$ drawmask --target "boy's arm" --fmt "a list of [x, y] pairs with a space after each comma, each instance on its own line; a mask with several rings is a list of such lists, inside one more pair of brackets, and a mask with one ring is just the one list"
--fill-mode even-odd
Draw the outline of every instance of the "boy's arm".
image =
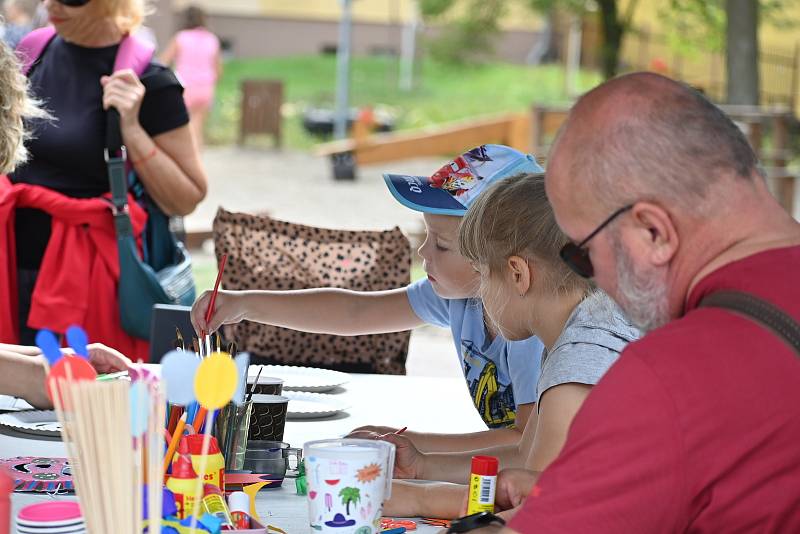
[[436, 453], [425, 453], [420, 463], [421, 471], [419, 478], [455, 481], [463, 480], [466, 472], [468, 475], [469, 463], [472, 455], [481, 454], [497, 456], [503, 469], [514, 468], [524, 468], [536, 471], [542, 471], [558, 456], [564, 445], [572, 421], [593, 387], [572, 382], [549, 388], [542, 396], [538, 415], [526, 430], [517, 447], [490, 447], [482, 450], [456, 454]]
[[194, 303], [191, 313], [192, 322], [196, 330], [216, 331], [221, 325], [248, 320], [308, 332], [350, 336], [354, 335], [373, 334], [408, 330], [424, 324], [409, 305], [406, 288], [385, 291], [363, 292], [332, 288], [320, 288], [292, 291], [219, 291], [211, 320], [206, 325], [205, 316], [212, 291], [207, 291]]
[[[391, 433], [379, 435], [359, 436], [382, 439], [395, 444], [396, 450], [394, 474], [395, 478], [437, 480], [463, 484], [469, 477], [472, 455], [490, 455], [498, 457], [502, 468], [517, 467], [523, 466], [535, 432], [537, 423], [535, 415], [529, 420], [521, 439], [510, 445], [500, 445], [490, 439], [482, 447], [467, 451], [426, 453], [420, 452], [405, 434], [399, 435]], [[491, 434], [496, 431], [480, 433], [491, 438]]]
[[448, 452], [473, 451], [490, 447], [511, 446], [517, 447], [528, 424], [532, 421], [535, 426], [536, 412], [535, 403], [518, 405], [516, 413], [516, 426], [512, 428], [503, 428], [463, 434], [447, 434], [421, 433], [408, 431], [403, 434], [409, 438], [420, 451], [429, 452]]

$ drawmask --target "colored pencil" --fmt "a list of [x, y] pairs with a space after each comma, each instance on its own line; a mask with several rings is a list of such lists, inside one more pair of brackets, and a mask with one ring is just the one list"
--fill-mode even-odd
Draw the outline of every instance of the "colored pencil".
[[192, 425], [196, 433], [200, 433], [201, 427], [205, 419], [207, 412], [206, 408], [200, 406], [195, 415], [193, 421]]
[[179, 420], [175, 430], [172, 434], [172, 440], [170, 443], [163, 461], [163, 468], [162, 472], [165, 476], [170, 465], [183, 433], [186, 423], [187, 415], [184, 411], [184, 413]]

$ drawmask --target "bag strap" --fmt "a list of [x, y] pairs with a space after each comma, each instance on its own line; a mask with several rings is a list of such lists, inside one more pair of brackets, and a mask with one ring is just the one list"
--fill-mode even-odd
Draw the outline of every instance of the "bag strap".
[[[109, 182], [112, 199], [115, 227], [118, 238], [132, 236], [133, 232], [128, 210], [128, 190], [126, 166], [127, 162], [126, 148], [123, 143], [120, 126], [120, 117], [117, 109], [109, 109], [106, 115], [107, 120], [105, 157], [108, 171]], [[130, 68], [140, 77], [152, 60], [154, 48], [151, 44], [132, 35], [126, 35], [121, 42], [114, 62], [114, 72]]]
[[22, 64], [22, 72], [27, 76], [34, 63], [37, 61], [49, 44], [56, 35], [56, 29], [52, 26], [48, 26], [34, 30], [27, 34], [18, 44], [15, 50], [18, 58]]
[[782, 310], [770, 303], [749, 293], [725, 290], [713, 293], [702, 299], [698, 306], [700, 308], [714, 307], [729, 310], [744, 316], [759, 324], [781, 339], [795, 351], [796, 355], [800, 358], [800, 324]]

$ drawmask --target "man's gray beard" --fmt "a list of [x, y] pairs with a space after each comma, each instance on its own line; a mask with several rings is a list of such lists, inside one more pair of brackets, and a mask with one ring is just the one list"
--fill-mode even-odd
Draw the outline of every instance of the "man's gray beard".
[[644, 333], [663, 326], [670, 321], [668, 298], [668, 289], [665, 278], [657, 269], [648, 269], [641, 273], [637, 272], [630, 256], [615, 235], [613, 241], [617, 262], [617, 291], [616, 300], [631, 322]]

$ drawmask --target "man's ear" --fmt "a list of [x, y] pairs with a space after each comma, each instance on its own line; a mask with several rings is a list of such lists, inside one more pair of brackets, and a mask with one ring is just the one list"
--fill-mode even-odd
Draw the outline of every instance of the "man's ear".
[[512, 284], [514, 290], [518, 295], [523, 296], [528, 292], [532, 284], [531, 277], [532, 273], [527, 260], [518, 256], [512, 256], [507, 259], [508, 277], [508, 282]]
[[635, 234], [638, 241], [637, 245], [647, 256], [651, 264], [661, 266], [670, 262], [678, 249], [679, 241], [677, 230], [668, 212], [659, 205], [647, 202], [638, 202], [632, 210]]

